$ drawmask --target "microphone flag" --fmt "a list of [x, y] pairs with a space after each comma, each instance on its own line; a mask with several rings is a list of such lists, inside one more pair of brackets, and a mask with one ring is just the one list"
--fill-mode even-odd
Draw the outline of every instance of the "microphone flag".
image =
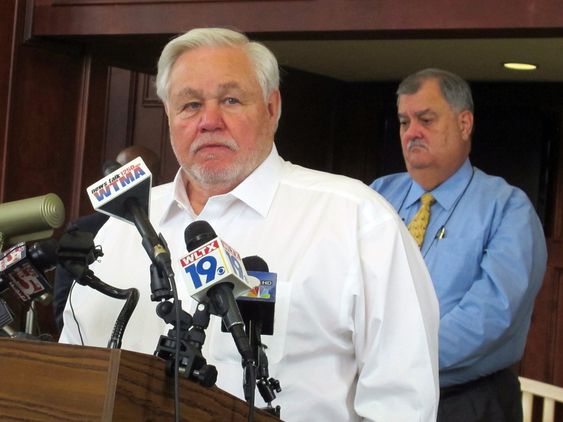
[[216, 237], [192, 251], [179, 260], [189, 285], [193, 290], [191, 296], [199, 302], [205, 298], [208, 290], [212, 287], [222, 282], [230, 282], [233, 286], [233, 296], [237, 297], [258, 285], [258, 281], [248, 276], [239, 253], [218, 237]]
[[145, 216], [149, 214], [150, 193], [152, 182], [152, 175], [147, 166], [144, 162], [141, 157], [138, 157], [88, 187], [87, 192], [90, 200], [95, 210], [130, 223], [135, 224], [133, 216], [129, 213], [125, 204], [126, 200], [133, 197], [138, 199], [138, 203], [145, 213]]
[[43, 273], [34, 266], [29, 256], [28, 249], [25, 244], [22, 242], [5, 251], [2, 255], [0, 261], [0, 290], [5, 290], [9, 285], [23, 303], [27, 304], [36, 299], [43, 301], [47, 301], [50, 297], [51, 287]]
[[274, 329], [274, 322], [276, 295], [277, 274], [270, 272], [252, 271], [248, 270], [248, 275], [257, 279], [260, 284], [236, 298], [242, 317], [247, 325], [249, 319], [262, 324], [261, 334], [268, 335], [273, 335]]

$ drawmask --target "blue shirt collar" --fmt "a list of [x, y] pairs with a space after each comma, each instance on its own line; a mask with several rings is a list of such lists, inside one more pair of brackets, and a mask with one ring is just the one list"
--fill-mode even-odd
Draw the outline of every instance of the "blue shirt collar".
[[[473, 168], [468, 158], [462, 165], [455, 173], [433, 190], [431, 192], [437, 202], [443, 209], [448, 210], [454, 205], [457, 199], [462, 193], [471, 179], [473, 172]], [[409, 208], [418, 201], [420, 197], [425, 191], [418, 183], [413, 180], [408, 194], [405, 200], [405, 208]]]

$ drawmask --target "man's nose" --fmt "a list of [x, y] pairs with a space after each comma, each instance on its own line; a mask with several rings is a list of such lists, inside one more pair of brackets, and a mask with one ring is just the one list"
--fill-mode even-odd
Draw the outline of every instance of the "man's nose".
[[219, 105], [214, 103], [205, 104], [199, 126], [199, 129], [203, 131], [213, 131], [224, 128], [224, 124], [221, 111]]
[[402, 127], [401, 134], [403, 139], [407, 141], [413, 139], [422, 137], [421, 136], [421, 130], [420, 124], [419, 124], [415, 121], [411, 121], [406, 125]]

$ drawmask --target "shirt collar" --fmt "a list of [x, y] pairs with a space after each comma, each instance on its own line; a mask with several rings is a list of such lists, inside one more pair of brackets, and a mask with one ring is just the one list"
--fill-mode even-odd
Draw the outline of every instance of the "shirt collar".
[[230, 193], [246, 204], [264, 217], [266, 216], [269, 210], [279, 183], [282, 170], [283, 161], [279, 155], [274, 144], [270, 153], [266, 159], [241, 183]]
[[[279, 155], [274, 144], [269, 155], [247, 178], [231, 191], [225, 194], [212, 197], [210, 199], [230, 196], [241, 201], [261, 215], [266, 216], [273, 200], [278, 184], [282, 170], [283, 161]], [[162, 216], [160, 223], [164, 222], [183, 210], [190, 212], [195, 219], [196, 216], [187, 197], [182, 169], [180, 168], [177, 173], [172, 184], [173, 195], [163, 200], [167, 202], [164, 207]]]
[[[450, 209], [454, 204], [459, 196], [466, 188], [472, 177], [473, 169], [469, 159], [466, 159], [462, 165], [455, 173], [433, 190], [431, 192], [437, 203], [438, 203], [446, 210]], [[408, 208], [416, 202], [425, 191], [418, 183], [413, 180], [409, 192], [405, 201], [405, 207]]]

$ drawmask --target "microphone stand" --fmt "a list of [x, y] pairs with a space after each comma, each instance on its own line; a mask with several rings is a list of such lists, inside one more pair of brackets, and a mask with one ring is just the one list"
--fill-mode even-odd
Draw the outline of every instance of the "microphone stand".
[[[217, 370], [213, 365], [208, 365], [201, 352], [201, 348], [205, 339], [205, 329], [208, 325], [210, 317], [207, 305], [200, 303], [193, 317], [181, 309], [181, 300], [174, 303], [168, 301], [172, 296], [166, 278], [155, 264], [151, 264], [151, 288], [153, 292], [150, 300], [157, 301], [164, 300], [159, 303], [156, 310], [158, 316], [163, 319], [165, 323], [173, 326], [166, 335], [161, 335], [154, 355], [166, 360], [166, 374], [173, 377], [175, 372], [206, 387], [211, 387], [216, 384]], [[176, 309], [180, 309], [180, 317], [178, 321]]]
[[271, 403], [276, 397], [275, 392], [279, 393], [282, 389], [279, 381], [269, 376], [268, 362], [265, 350], [268, 347], [261, 342], [261, 335], [262, 323], [249, 320], [247, 326], [247, 333], [253, 350], [257, 360], [256, 385], [263, 399], [267, 404], [267, 407], [260, 409], [280, 419], [281, 407], [278, 405], [273, 407]]

